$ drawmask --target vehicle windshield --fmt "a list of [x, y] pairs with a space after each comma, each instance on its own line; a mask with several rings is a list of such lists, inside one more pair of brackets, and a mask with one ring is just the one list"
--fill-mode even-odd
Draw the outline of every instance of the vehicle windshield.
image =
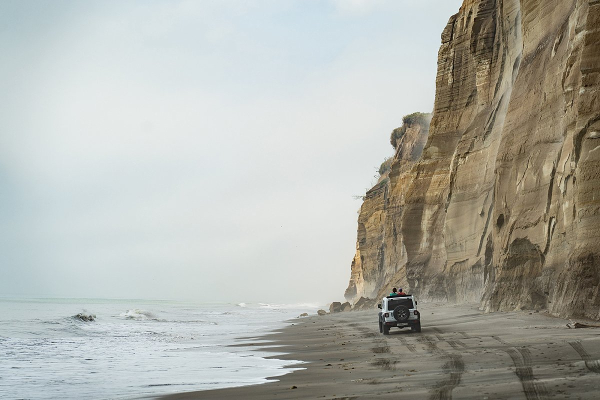
[[411, 298], [402, 298], [398, 299], [392, 299], [388, 300], [388, 310], [392, 310], [399, 306], [400, 305], [402, 305], [408, 308], [408, 309], [412, 309], [413, 307], [413, 302]]

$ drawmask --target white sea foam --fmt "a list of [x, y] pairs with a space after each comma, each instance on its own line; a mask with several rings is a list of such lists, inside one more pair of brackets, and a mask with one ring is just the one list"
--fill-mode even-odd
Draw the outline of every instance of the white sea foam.
[[[206, 305], [170, 302], [147, 302], [119, 300], [45, 300], [13, 301], [0, 299], [0, 392], [3, 398], [54, 399], [119, 399], [158, 395], [176, 392], [238, 386], [267, 382], [266, 377], [281, 375], [291, 371], [286, 367], [294, 362], [263, 358], [268, 354], [237, 347], [224, 347], [244, 336], [259, 335], [282, 326], [284, 320], [293, 318], [302, 312], [314, 312], [319, 307], [300, 307], [270, 304], [245, 304], [241, 306], [232, 304]], [[96, 315], [95, 321], [87, 323], [73, 317], [85, 307], [84, 315]]]
[[125, 312], [121, 313], [120, 316], [131, 320], [150, 320], [159, 321], [162, 319], [160, 319], [154, 314], [152, 312], [138, 309], [130, 309]]

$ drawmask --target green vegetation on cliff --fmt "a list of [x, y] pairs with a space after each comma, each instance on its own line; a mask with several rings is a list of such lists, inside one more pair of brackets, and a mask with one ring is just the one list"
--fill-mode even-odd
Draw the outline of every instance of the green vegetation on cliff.
[[390, 171], [393, 160], [393, 157], [387, 157], [382, 163], [379, 168], [378, 170], [379, 176], [383, 176], [385, 174]]
[[403, 136], [407, 128], [415, 124], [426, 125], [430, 123], [432, 114], [428, 113], [417, 112], [404, 116], [402, 120], [403, 122], [402, 126], [393, 130], [390, 136], [390, 142], [392, 146], [396, 149], [398, 140]]

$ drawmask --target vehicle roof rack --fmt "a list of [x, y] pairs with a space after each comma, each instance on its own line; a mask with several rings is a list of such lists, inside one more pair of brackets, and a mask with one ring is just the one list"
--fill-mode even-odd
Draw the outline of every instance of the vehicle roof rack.
[[385, 297], [389, 299], [400, 298], [409, 297], [413, 295], [411, 294], [407, 294], [403, 295], [389, 296]]

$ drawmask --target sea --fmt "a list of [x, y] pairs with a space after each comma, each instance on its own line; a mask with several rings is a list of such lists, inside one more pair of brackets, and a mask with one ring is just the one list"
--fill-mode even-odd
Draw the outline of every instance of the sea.
[[302, 367], [301, 361], [282, 361], [272, 357], [275, 353], [249, 347], [231, 347], [227, 345], [261, 341], [249, 338], [262, 335], [295, 322], [301, 313], [314, 314], [320, 306], [311, 304], [219, 303], [213, 304], [171, 301], [92, 299], [14, 299], [0, 298], [0, 399], [131, 399], [150, 398], [171, 393], [252, 385], [268, 382], [267, 377], [280, 376]]

